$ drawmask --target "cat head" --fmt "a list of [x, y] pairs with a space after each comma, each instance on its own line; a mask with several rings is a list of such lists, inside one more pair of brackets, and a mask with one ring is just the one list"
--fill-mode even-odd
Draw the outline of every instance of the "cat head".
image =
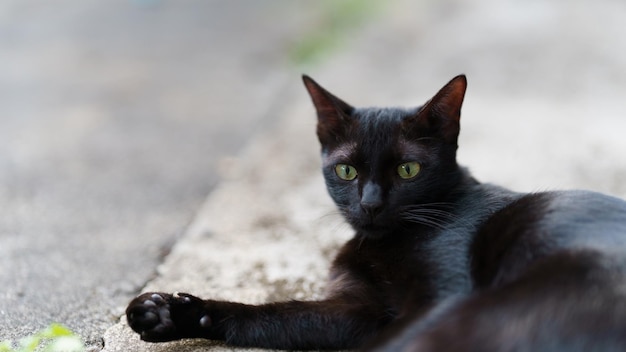
[[360, 233], [366, 236], [381, 237], [399, 229], [415, 226], [437, 226], [443, 220], [437, 216], [438, 207], [447, 201], [447, 196], [458, 183], [462, 173], [456, 161], [456, 153], [461, 108], [467, 84], [465, 76], [461, 75], [451, 80], [431, 99], [420, 107], [411, 109], [397, 108], [355, 108], [326, 90], [308, 76], [302, 77], [316, 109], [318, 118], [317, 133], [322, 148], [323, 172], [329, 193], [348, 222]]

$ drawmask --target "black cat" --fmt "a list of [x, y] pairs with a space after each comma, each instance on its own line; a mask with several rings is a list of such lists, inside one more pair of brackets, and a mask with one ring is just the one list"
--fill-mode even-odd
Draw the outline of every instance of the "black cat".
[[626, 351], [626, 202], [594, 192], [577, 191], [522, 194], [475, 181], [456, 161], [460, 112], [466, 88], [466, 76], [455, 77], [421, 108], [353, 108], [305, 76], [303, 80], [317, 110], [318, 122], [317, 133], [322, 146], [323, 171], [329, 193], [343, 215], [356, 231], [354, 238], [343, 246], [333, 263], [325, 301], [292, 301], [254, 306], [230, 302], [205, 300], [186, 294], [144, 293], [131, 302], [127, 310], [128, 324], [147, 341], [166, 341], [184, 338], [220, 339], [231, 345], [286, 349], [339, 349], [354, 348], [384, 350], [453, 351]]

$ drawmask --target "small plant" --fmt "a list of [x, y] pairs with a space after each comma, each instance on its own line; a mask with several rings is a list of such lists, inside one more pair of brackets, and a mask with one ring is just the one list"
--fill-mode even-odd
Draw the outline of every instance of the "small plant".
[[298, 65], [304, 65], [315, 63], [327, 53], [340, 46], [343, 40], [355, 29], [379, 12], [383, 7], [384, 2], [372, 0], [345, 0], [339, 1], [328, 0], [315, 3], [320, 9], [319, 23], [308, 33], [303, 34], [299, 41], [292, 47], [289, 54], [292, 62]]
[[33, 352], [37, 351], [48, 352], [85, 352], [85, 347], [80, 337], [64, 326], [59, 324], [53, 323], [48, 327], [30, 336], [21, 339], [17, 348], [13, 348], [11, 341], [6, 341], [0, 342], [0, 352]]

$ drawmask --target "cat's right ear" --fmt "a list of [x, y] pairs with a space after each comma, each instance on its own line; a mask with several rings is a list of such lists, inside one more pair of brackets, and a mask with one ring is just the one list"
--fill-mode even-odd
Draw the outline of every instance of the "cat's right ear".
[[317, 131], [318, 138], [323, 145], [327, 145], [339, 142], [346, 130], [347, 125], [350, 123], [350, 115], [354, 109], [352, 106], [330, 93], [307, 75], [302, 76], [304, 84], [307, 89], [316, 109], [318, 118]]

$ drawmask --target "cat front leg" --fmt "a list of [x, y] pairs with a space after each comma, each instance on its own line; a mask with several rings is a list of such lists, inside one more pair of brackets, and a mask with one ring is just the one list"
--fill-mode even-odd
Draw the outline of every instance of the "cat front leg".
[[130, 327], [139, 334], [143, 340], [153, 342], [170, 341], [185, 338], [202, 338], [225, 341], [228, 345], [281, 349], [342, 349], [359, 347], [365, 341], [378, 333], [392, 318], [376, 305], [361, 303], [353, 299], [334, 299], [323, 301], [293, 301], [255, 305], [201, 299], [188, 294], [145, 293], [134, 299], [129, 305], [126, 312]]

